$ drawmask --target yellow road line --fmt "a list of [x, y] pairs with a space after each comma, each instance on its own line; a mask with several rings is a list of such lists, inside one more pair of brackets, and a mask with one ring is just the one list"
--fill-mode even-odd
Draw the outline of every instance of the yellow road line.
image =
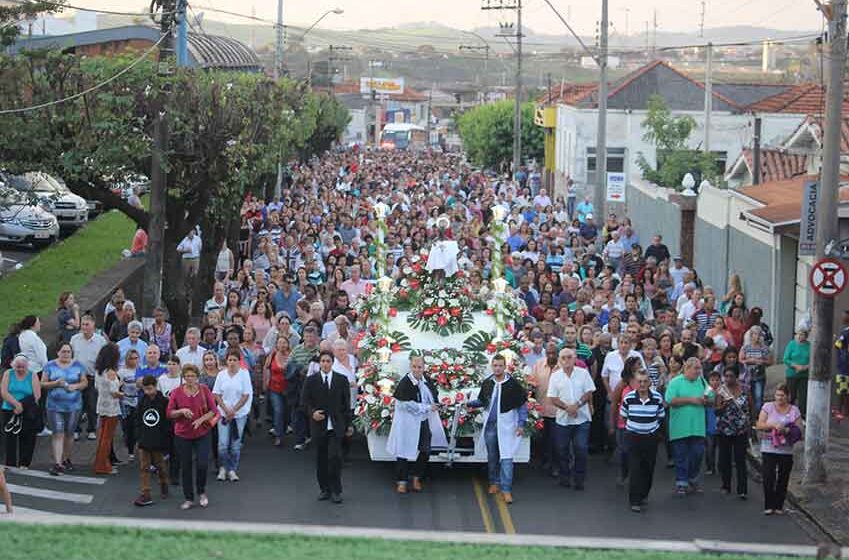
[[515, 534], [516, 532], [509, 509], [500, 492], [496, 497], [496, 501], [502, 525], [506, 534]]
[[481, 514], [484, 526], [487, 533], [495, 533], [492, 517], [490, 513], [485, 492], [478, 478], [474, 477], [472, 480], [475, 495]]

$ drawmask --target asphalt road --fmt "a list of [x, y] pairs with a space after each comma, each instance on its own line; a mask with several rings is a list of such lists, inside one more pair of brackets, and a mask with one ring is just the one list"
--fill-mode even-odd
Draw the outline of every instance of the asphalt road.
[[26, 246], [2, 243], [0, 246], [0, 254], [2, 254], [2, 261], [0, 261], [0, 273], [5, 273], [14, 270], [16, 264], [23, 263], [37, 255], [39, 251], [34, 248]]
[[[403, 529], [444, 530], [596, 537], [675, 539], [690, 540], [696, 538], [746, 542], [810, 544], [820, 539], [799, 512], [782, 517], [763, 517], [761, 485], [750, 480], [750, 499], [744, 502], [719, 493], [717, 476], [706, 477], [705, 494], [683, 498], [674, 495], [672, 471], [659, 464], [648, 509], [639, 515], [628, 510], [626, 490], [614, 485], [616, 467], [607, 465], [602, 457], [591, 457], [586, 491], [582, 492], [560, 488], [556, 481], [527, 466], [518, 467], [514, 489], [515, 503], [509, 506], [485, 493], [486, 481], [481, 469], [474, 466], [448, 468], [434, 464], [423, 494], [396, 495], [394, 489], [392, 464], [370, 462], [364, 442], [355, 446], [353, 461], [343, 474], [345, 504], [339, 505], [317, 501], [313, 453], [273, 448], [266, 437], [251, 437], [243, 449], [240, 483], [217, 483], [211, 471], [208, 489], [210, 508], [181, 512], [178, 507], [183, 498], [178, 487], [172, 487], [172, 498], [143, 509], [131, 505], [138, 492], [138, 464], [124, 465], [117, 476], [93, 478], [90, 474], [95, 442], [80, 441], [74, 455], [80, 482], [68, 477], [37, 477], [10, 472], [7, 479], [19, 489], [13, 492], [16, 506], [56, 513], [152, 518], [315, 524]], [[47, 440], [39, 437], [35, 471], [47, 470]]]

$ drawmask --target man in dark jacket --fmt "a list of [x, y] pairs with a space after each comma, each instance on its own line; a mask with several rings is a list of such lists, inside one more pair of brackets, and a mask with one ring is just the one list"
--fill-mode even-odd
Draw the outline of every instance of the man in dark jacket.
[[319, 371], [305, 379], [302, 396], [302, 405], [306, 414], [310, 419], [310, 432], [317, 449], [317, 477], [320, 488], [319, 500], [331, 500], [337, 504], [342, 503], [341, 469], [342, 465], [342, 442], [346, 436], [351, 436], [353, 432], [349, 383], [346, 377], [331, 370], [334, 358], [330, 351], [321, 351], [319, 355]]
[[143, 396], [139, 401], [136, 417], [136, 434], [138, 434], [138, 453], [141, 475], [141, 495], [133, 502], [137, 506], [146, 506], [152, 504], [150, 483], [151, 465], [154, 465], [158, 473], [161, 493], [161, 499], [166, 499], [168, 495], [168, 469], [165, 464], [164, 456], [170, 450], [172, 434], [171, 423], [167, 418], [166, 409], [169, 401], [157, 388], [157, 379], [151, 375], [146, 375], [142, 380]]

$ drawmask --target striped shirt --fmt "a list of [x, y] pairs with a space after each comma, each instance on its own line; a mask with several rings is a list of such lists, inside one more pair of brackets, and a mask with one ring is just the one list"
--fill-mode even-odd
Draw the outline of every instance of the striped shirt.
[[655, 390], [651, 389], [648, 399], [644, 401], [639, 397], [638, 391], [633, 391], [624, 397], [620, 410], [620, 416], [626, 420], [625, 427], [626, 431], [639, 435], [651, 435], [659, 430], [665, 414], [664, 400], [660, 393]]
[[697, 337], [697, 341], [700, 342], [704, 339], [707, 331], [711, 328], [718, 317], [722, 315], [716, 310], [709, 312], [705, 309], [700, 309], [692, 316], [692, 320], [696, 323], [698, 332]]

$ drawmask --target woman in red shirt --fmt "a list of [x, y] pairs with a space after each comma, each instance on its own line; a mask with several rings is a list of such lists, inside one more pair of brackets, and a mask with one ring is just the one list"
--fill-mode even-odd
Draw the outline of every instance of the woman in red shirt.
[[170, 395], [167, 414], [174, 424], [175, 446], [180, 463], [185, 501], [180, 507], [184, 510], [190, 509], [194, 503], [194, 497], [192, 469], [193, 458], [196, 458], [195, 482], [201, 507], [207, 507], [206, 483], [210, 448], [210, 431], [218, 420], [217, 406], [209, 388], [199, 383], [199, 370], [194, 364], [185, 364], [182, 369], [183, 385], [173, 390]]
[[263, 388], [268, 395], [271, 403], [273, 424], [272, 428], [275, 446], [280, 446], [282, 438], [285, 432], [285, 417], [286, 401], [285, 396], [288, 384], [285, 374], [290, 354], [290, 343], [287, 336], [278, 336], [274, 350], [266, 360], [263, 375]]

